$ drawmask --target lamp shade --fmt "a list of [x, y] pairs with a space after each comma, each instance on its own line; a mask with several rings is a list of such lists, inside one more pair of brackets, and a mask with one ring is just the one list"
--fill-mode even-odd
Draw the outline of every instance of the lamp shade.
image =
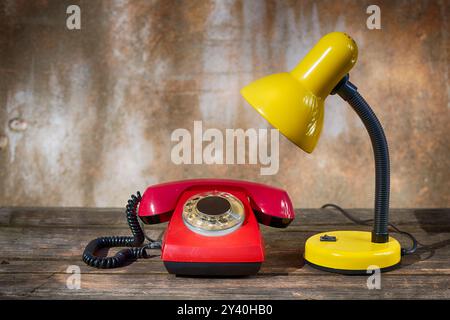
[[355, 41], [346, 34], [341, 32], [333, 32], [324, 36], [292, 71], [270, 75], [257, 80], [241, 89], [241, 93], [248, 103], [253, 107], [272, 125], [291, 141], [310, 154], [314, 149], [320, 136], [324, 117], [324, 101], [338, 83], [350, 70], [357, 60], [358, 50]]

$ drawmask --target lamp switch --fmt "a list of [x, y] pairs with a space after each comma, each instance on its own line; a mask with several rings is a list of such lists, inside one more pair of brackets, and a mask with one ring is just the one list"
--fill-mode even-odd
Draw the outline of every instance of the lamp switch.
[[336, 242], [337, 240], [338, 239], [334, 236], [324, 235], [320, 237], [320, 241], [329, 242]]

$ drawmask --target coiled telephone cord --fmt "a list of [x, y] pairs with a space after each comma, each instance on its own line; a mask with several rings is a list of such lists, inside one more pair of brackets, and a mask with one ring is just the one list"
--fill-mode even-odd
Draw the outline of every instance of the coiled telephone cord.
[[[139, 223], [136, 212], [138, 204], [139, 204], [142, 198], [139, 190], [136, 195], [131, 195], [131, 197], [128, 201], [126, 208], [127, 221], [133, 235], [134, 236], [118, 236], [100, 237], [89, 242], [85, 249], [82, 257], [84, 262], [88, 265], [93, 267], [107, 269], [120, 267], [126, 264], [127, 262], [141, 258], [147, 258], [148, 256], [146, 249], [156, 249], [161, 248], [161, 242], [152, 240], [146, 236]], [[109, 257], [100, 257], [95, 255], [96, 252], [104, 248], [110, 248], [112, 247], [132, 247], [119, 251], [115, 256]], [[141, 246], [146, 238], [150, 241], [145, 246]]]

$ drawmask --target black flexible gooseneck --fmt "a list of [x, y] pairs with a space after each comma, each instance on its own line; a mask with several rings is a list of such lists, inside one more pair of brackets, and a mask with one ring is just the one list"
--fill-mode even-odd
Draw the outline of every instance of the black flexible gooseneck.
[[337, 94], [349, 103], [349, 104], [359, 116], [367, 130], [371, 140], [374, 154], [375, 164], [375, 175], [376, 179], [375, 190], [374, 222], [372, 234], [372, 242], [377, 243], [384, 243], [389, 241], [389, 231], [388, 233], [390, 182], [390, 166], [388, 144], [382, 127], [379, 121], [369, 105], [357, 91], [357, 87], [349, 81], [348, 73], [338, 84], [333, 90], [332, 94]]

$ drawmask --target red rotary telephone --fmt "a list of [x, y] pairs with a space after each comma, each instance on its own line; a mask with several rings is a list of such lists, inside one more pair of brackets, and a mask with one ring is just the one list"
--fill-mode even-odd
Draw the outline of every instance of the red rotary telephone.
[[[288, 194], [283, 190], [251, 182], [220, 179], [198, 179], [164, 183], [148, 187], [142, 196], [132, 196], [127, 205], [127, 213], [128, 221], [134, 237], [103, 237], [91, 241], [86, 248], [83, 259], [89, 265], [102, 268], [116, 267], [124, 264], [126, 259], [146, 257], [145, 249], [154, 247], [152, 242], [144, 247], [126, 249], [111, 257], [104, 258], [95, 256], [94, 252], [102, 247], [121, 246], [139, 246], [144, 240], [144, 234], [137, 221], [136, 213], [145, 224], [154, 224], [170, 221], [164, 234], [161, 245], [163, 262], [169, 273], [181, 275], [249, 275], [257, 273], [264, 259], [264, 246], [258, 223], [280, 228], [286, 228], [294, 218], [294, 210]], [[136, 212], [139, 201], [138, 215]]]

